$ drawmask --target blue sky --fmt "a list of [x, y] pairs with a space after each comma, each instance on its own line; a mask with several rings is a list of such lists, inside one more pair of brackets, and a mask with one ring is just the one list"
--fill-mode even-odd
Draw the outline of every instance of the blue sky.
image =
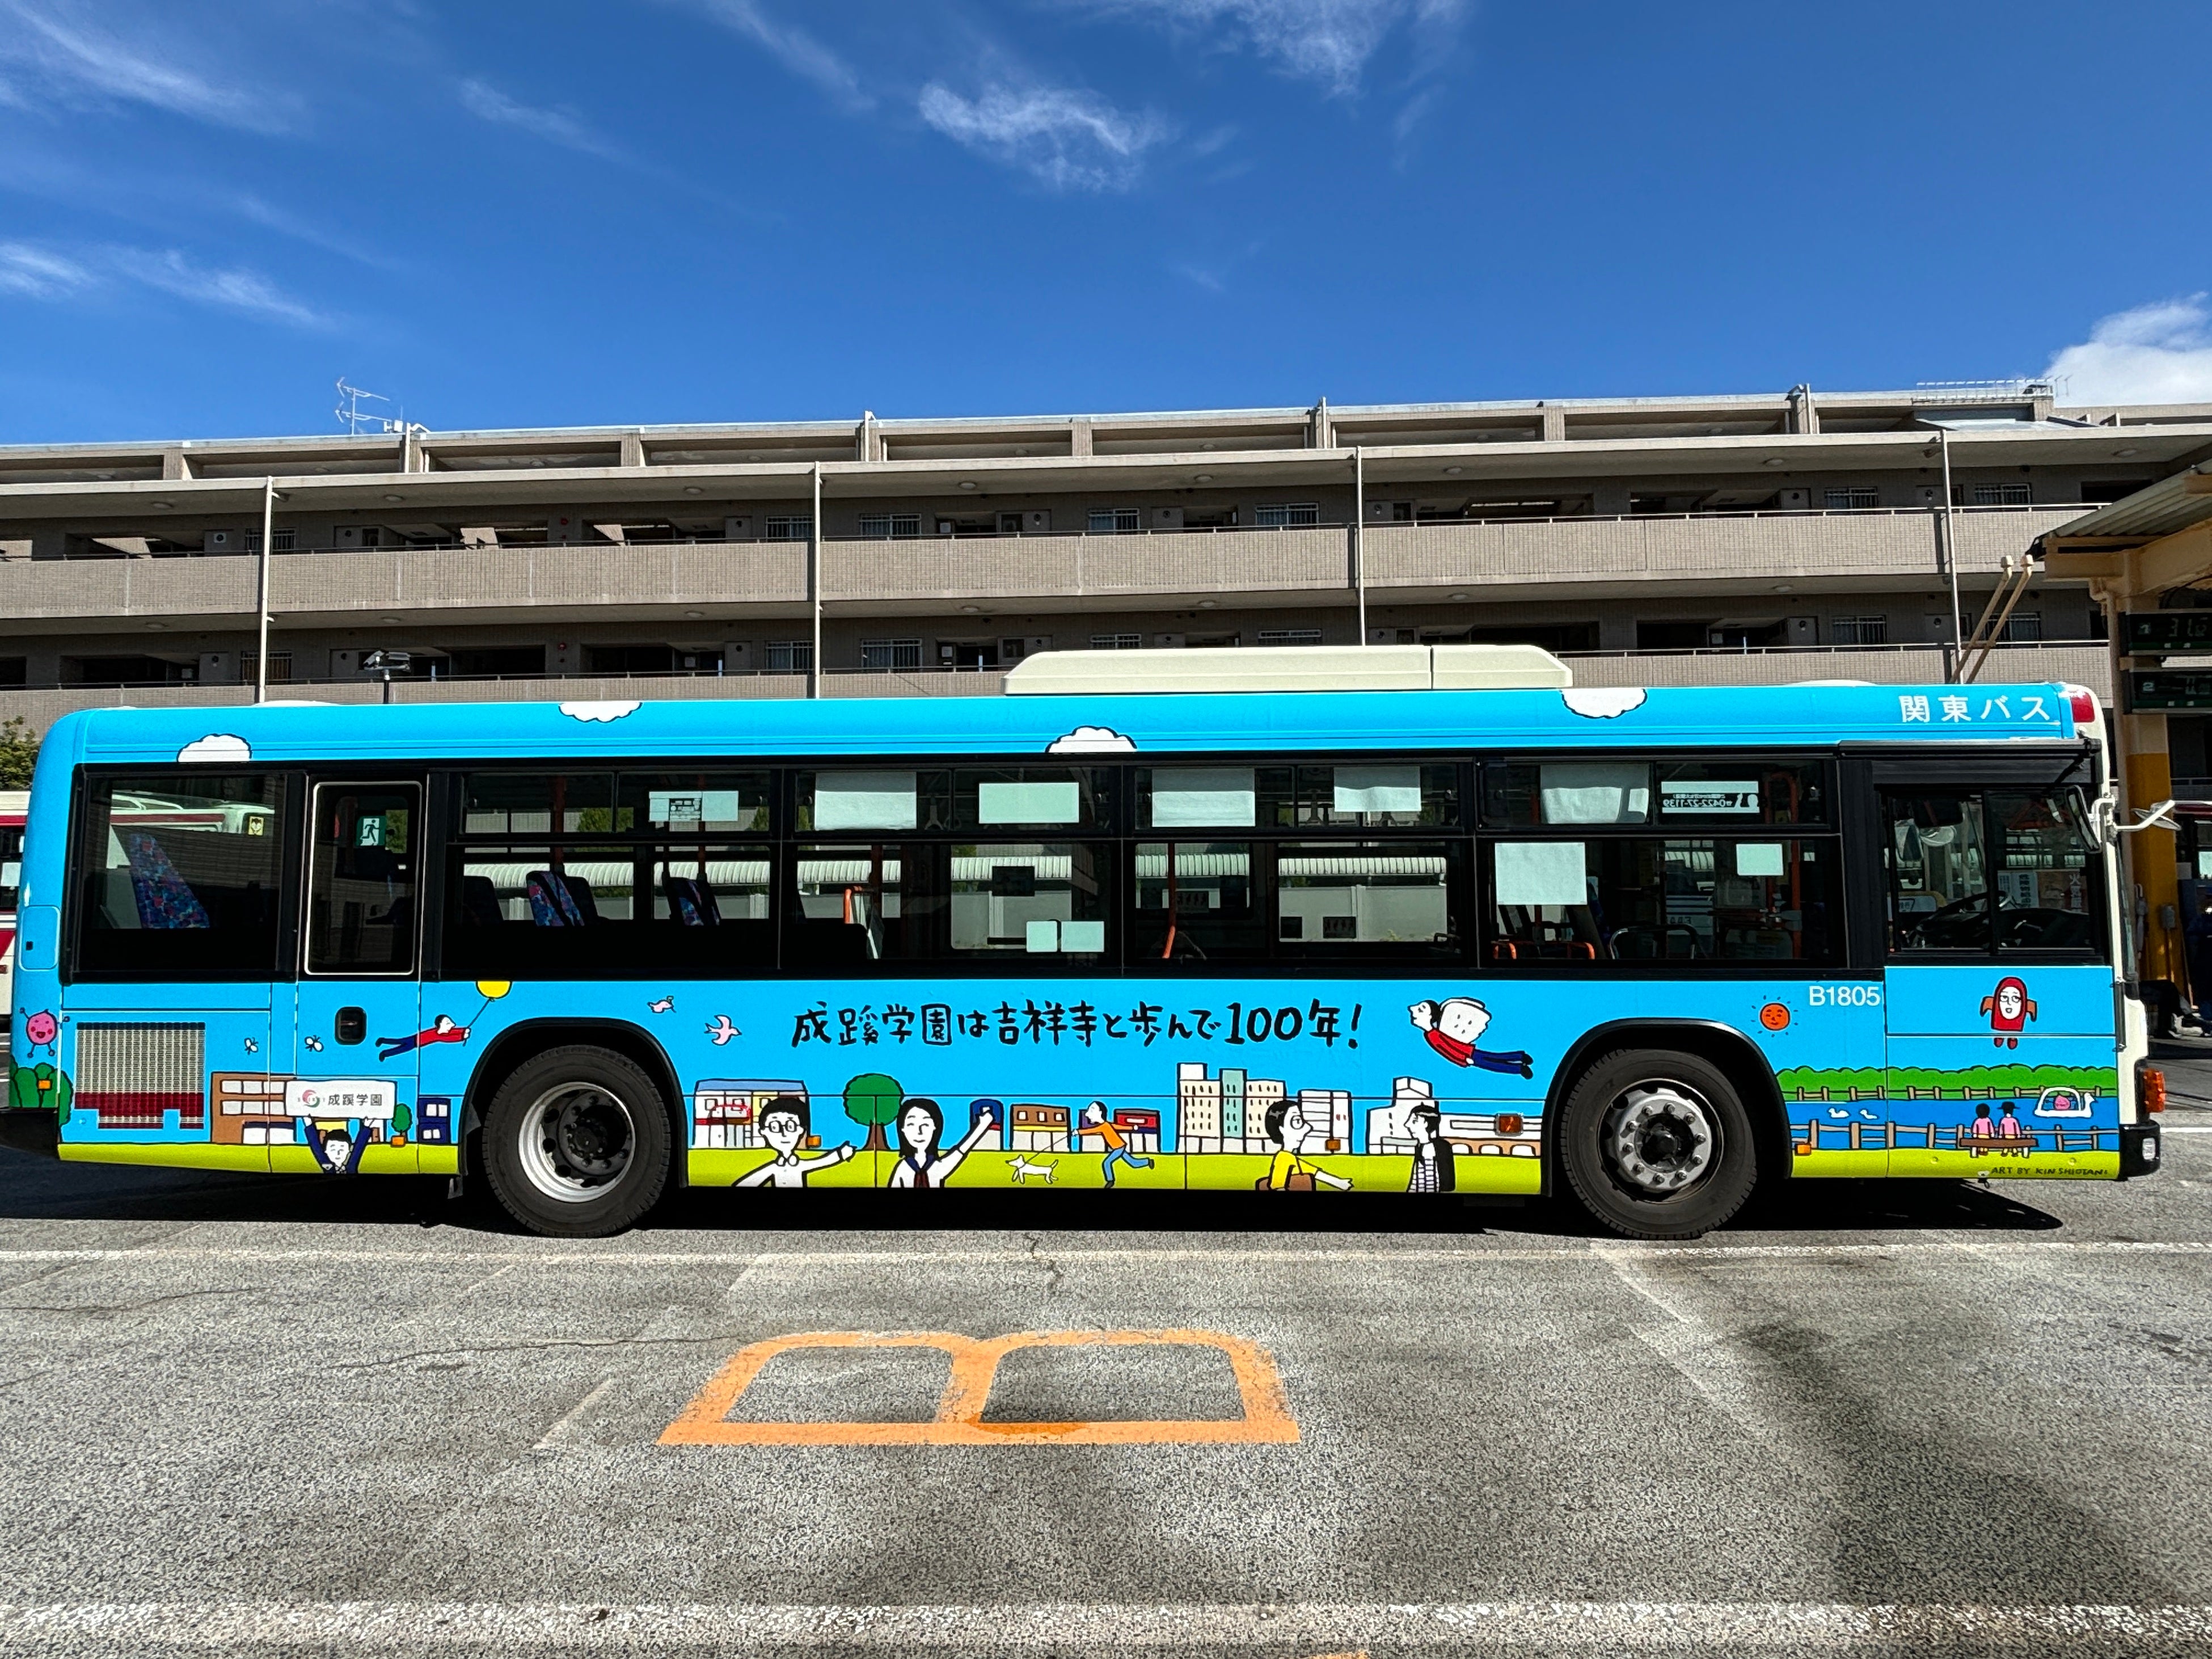
[[2063, 371], [2076, 403], [2137, 395], [2212, 399], [2212, 219], [2201, 210], [2212, 131], [2212, 8], [2185, 4], [1622, 4], [1585, 0], [562, 0], [443, 7], [419, 0], [0, 0], [0, 442], [325, 431], [341, 374], [434, 428], [1203, 407], [1866, 387]]

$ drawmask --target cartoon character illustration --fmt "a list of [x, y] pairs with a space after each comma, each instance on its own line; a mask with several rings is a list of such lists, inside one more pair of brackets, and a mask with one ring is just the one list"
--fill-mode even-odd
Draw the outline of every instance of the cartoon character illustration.
[[1316, 1132], [1304, 1116], [1299, 1101], [1288, 1097], [1268, 1107], [1264, 1121], [1266, 1133], [1277, 1146], [1267, 1176], [1257, 1185], [1260, 1190], [1286, 1191], [1311, 1191], [1322, 1185], [1336, 1190], [1349, 1190], [1353, 1183], [1307, 1162], [1301, 1155], [1306, 1141]]
[[1416, 1144], [1407, 1191], [1439, 1193], [1455, 1191], [1455, 1147], [1441, 1134], [1441, 1113], [1432, 1103], [1413, 1105], [1406, 1117], [1407, 1130]]
[[307, 1125], [307, 1141], [319, 1164], [326, 1174], [355, 1175], [369, 1136], [350, 1121], [310, 1121]]
[[310, 1034], [303, 1038], [304, 1045], [309, 1051], [319, 1053], [323, 1052], [324, 1045], [319, 1036]]
[[672, 1011], [674, 1006], [674, 1000], [672, 995], [664, 995], [658, 999], [649, 1001], [647, 1005], [648, 1012], [658, 1013], [665, 1013]]
[[2016, 1115], [2017, 1103], [2007, 1102], [2002, 1116], [1997, 1121], [1996, 1133], [2000, 1139], [2020, 1139], [2025, 1133]]
[[1526, 1051], [1492, 1052], [1481, 1050], [1476, 1045], [1492, 1019], [1484, 1003], [1464, 996], [1414, 1003], [1408, 1008], [1413, 1024], [1422, 1032], [1431, 1048], [1457, 1066], [1475, 1068], [1528, 1079], [1533, 1076], [1533, 1057]]
[[741, 1188], [805, 1188], [814, 1170], [848, 1161], [854, 1154], [848, 1144], [814, 1156], [802, 1156], [800, 1151], [811, 1131], [809, 1103], [795, 1096], [785, 1095], [774, 1097], [763, 1110], [760, 1121], [761, 1136], [776, 1153], [775, 1158], [738, 1180], [734, 1184]]
[[242, 1040], [245, 1052], [249, 1054], [259, 1053], [259, 1046], [258, 1041], [252, 1037], [246, 1037]]
[[717, 1047], [724, 1046], [733, 1038], [743, 1033], [733, 1024], [726, 1014], [719, 1014], [714, 1017], [714, 1021], [705, 1027], [705, 1033]]
[[2032, 1116], [2041, 1118], [2087, 1118], [2094, 1115], [2094, 1097], [2079, 1090], [2065, 1087], [2053, 1087], [2042, 1090], [2032, 1111]]
[[2018, 1036], [2027, 1023], [2037, 1019], [2039, 1005], [2028, 996], [2025, 981], [2015, 976], [2005, 976], [1981, 1003], [1979, 1012], [1990, 1018], [1994, 1046], [2017, 1048]]
[[[1987, 1140], [1994, 1139], [1996, 1133], [1996, 1127], [1991, 1118], [1990, 1106], [1985, 1103], [1977, 1104], [1975, 1120], [1961, 1131], [1960, 1139]], [[1976, 1150], [1975, 1156], [1982, 1155], [1980, 1150]]]
[[994, 1115], [978, 1115], [966, 1136], [949, 1151], [939, 1152], [945, 1121], [942, 1109], [935, 1100], [918, 1096], [903, 1101], [896, 1120], [899, 1157], [887, 1186], [895, 1188], [926, 1188], [942, 1186], [996, 1123]]
[[1070, 1139], [1079, 1147], [1083, 1136], [1097, 1135], [1105, 1150], [1101, 1166], [1105, 1187], [1112, 1189], [1115, 1182], [1114, 1165], [1118, 1161], [1134, 1170], [1152, 1168], [1152, 1160], [1128, 1152], [1127, 1139], [1120, 1127], [1108, 1120], [1103, 1102], [1094, 1100], [1084, 1110]]
[[1041, 1178], [1045, 1184], [1052, 1184], [1057, 1161], [1042, 1162], [1026, 1160], [1018, 1153], [1013, 1156], [1010, 1167], [1013, 1184], [1024, 1184], [1031, 1176]]
[[58, 1029], [57, 1018], [51, 1012], [40, 1011], [27, 1017], [24, 1024], [24, 1034], [28, 1044], [34, 1048], [51, 1048], [56, 1040]]
[[458, 1024], [449, 1015], [438, 1015], [431, 1027], [410, 1036], [377, 1038], [380, 1060], [390, 1060], [403, 1054], [436, 1043], [465, 1042], [469, 1039], [471, 1027]]

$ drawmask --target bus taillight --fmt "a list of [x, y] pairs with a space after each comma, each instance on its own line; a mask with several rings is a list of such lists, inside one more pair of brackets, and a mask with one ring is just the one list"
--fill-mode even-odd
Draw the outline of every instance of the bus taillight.
[[2084, 688], [2069, 686], [2066, 690], [2074, 721], [2078, 730], [2094, 728], [2101, 715], [2094, 693]]
[[2137, 1099], [2140, 1110], [2145, 1114], [2163, 1113], [2166, 1105], [2166, 1084], [2162, 1069], [2140, 1063], [2137, 1067]]

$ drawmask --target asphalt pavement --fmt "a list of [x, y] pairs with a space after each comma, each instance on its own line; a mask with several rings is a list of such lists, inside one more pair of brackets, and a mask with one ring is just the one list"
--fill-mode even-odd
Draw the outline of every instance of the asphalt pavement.
[[2138, 1183], [1802, 1183], [1697, 1245], [1624, 1244], [1550, 1206], [1251, 1195], [1195, 1213], [1141, 1194], [695, 1193], [621, 1239], [566, 1243], [519, 1236], [434, 1182], [222, 1176], [0, 1161], [0, 1652], [1065, 1654], [2208, 1653], [2212, 1636], [2212, 1045], [2173, 1050], [2166, 1170]]

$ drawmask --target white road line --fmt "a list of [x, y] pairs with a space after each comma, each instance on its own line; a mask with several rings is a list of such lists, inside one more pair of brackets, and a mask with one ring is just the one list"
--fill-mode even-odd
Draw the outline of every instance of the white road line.
[[584, 1395], [576, 1405], [565, 1413], [550, 1425], [533, 1449], [539, 1450], [556, 1449], [566, 1443], [568, 1427], [591, 1407], [615, 1386], [616, 1378], [607, 1376]]
[[[1910, 1237], [1890, 1242], [1751, 1245], [1644, 1243], [1622, 1241], [1564, 1241], [1558, 1246], [1358, 1248], [1286, 1244], [1264, 1249], [1114, 1248], [1053, 1250], [1049, 1259], [1057, 1266], [1237, 1266], [1522, 1261], [1599, 1261], [1615, 1257], [1708, 1261], [2036, 1254], [2130, 1256], [2212, 1255], [2212, 1240], [2124, 1241], [2022, 1239], [1976, 1233], [1951, 1237]], [[550, 1268], [695, 1266], [758, 1273], [860, 1267], [1037, 1265], [1043, 1259], [1031, 1249], [697, 1252], [570, 1249], [495, 1251], [283, 1247], [286, 1264], [451, 1266], [475, 1269], [494, 1263]], [[272, 1246], [0, 1249], [0, 1264], [232, 1261], [266, 1264]]]
[[2165, 1128], [2164, 1133], [2169, 1134], [2212, 1134], [2212, 1126], [2169, 1126]]
[[727, 1604], [638, 1605], [271, 1601], [0, 1604], [0, 1650], [28, 1651], [73, 1638], [124, 1652], [151, 1644], [226, 1650], [253, 1644], [326, 1644], [386, 1650], [454, 1646], [758, 1649], [828, 1646], [894, 1650], [1146, 1645], [1178, 1650], [1255, 1646], [1306, 1652], [1380, 1644], [1540, 1644], [1547, 1650], [1849, 1650], [1948, 1641], [2070, 1643], [2103, 1652], [2212, 1645], [2212, 1606], [1546, 1602], [1433, 1604], [813, 1606]]

